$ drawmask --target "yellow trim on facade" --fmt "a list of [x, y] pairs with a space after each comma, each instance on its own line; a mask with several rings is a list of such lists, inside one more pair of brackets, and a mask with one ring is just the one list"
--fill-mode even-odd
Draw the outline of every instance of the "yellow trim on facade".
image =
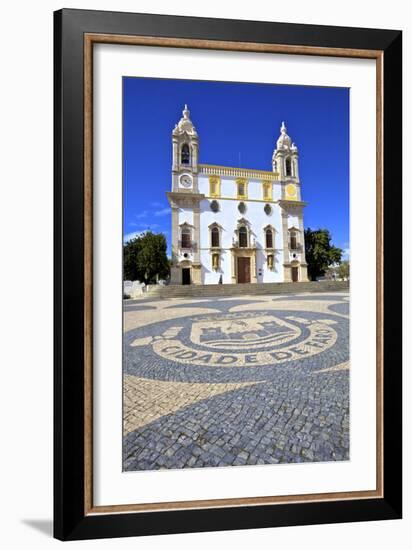
[[209, 188], [210, 196], [214, 198], [218, 198], [220, 197], [221, 189], [221, 179], [219, 176], [215, 175], [211, 175], [210, 177], [209, 175]]
[[208, 175], [225, 175], [231, 177], [245, 177], [251, 179], [263, 179], [267, 180], [278, 181], [280, 176], [279, 172], [275, 172], [263, 170], [235, 167], [217, 165], [205, 164], [198, 164], [199, 172]]
[[[278, 200], [272, 200], [270, 201], [262, 199], [254, 199], [250, 198], [244, 199], [238, 199], [238, 197], [237, 196], [229, 197], [220, 196], [218, 200], [232, 200], [236, 201], [239, 200], [243, 200], [247, 202], [254, 202], [275, 204], [279, 202]], [[204, 198], [207, 199], [214, 199], [217, 198], [210, 195], [205, 195]]]
[[220, 268], [220, 254], [215, 252], [213, 252], [212, 255], [212, 269], [216, 271]]
[[263, 200], [267, 201], [271, 201], [272, 200], [273, 190], [273, 186], [272, 181], [265, 180], [262, 182]]
[[[248, 194], [248, 180], [245, 178], [236, 178], [235, 183], [236, 181], [237, 191], [237, 199], [243, 200], [247, 200]], [[243, 193], [239, 190], [243, 185]]]
[[291, 183], [290, 183], [286, 185], [285, 190], [285, 196], [286, 200], [297, 200], [297, 189], [295, 184]]

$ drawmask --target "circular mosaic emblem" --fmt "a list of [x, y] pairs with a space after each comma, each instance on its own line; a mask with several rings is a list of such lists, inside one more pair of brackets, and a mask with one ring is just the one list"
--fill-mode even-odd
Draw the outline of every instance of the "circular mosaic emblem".
[[280, 311], [255, 311], [193, 316], [189, 318], [177, 319], [164, 325], [157, 335], [138, 338], [131, 342], [131, 347], [150, 345], [155, 354], [166, 360], [188, 365], [215, 367], [249, 367], [284, 363], [304, 359], [328, 350], [337, 342], [337, 332], [333, 326], [337, 322], [330, 319], [315, 319], [296, 316], [290, 313], [285, 316]]

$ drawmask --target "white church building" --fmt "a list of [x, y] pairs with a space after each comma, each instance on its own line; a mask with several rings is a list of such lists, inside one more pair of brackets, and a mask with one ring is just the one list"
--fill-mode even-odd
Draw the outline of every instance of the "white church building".
[[298, 165], [298, 149], [289, 136], [283, 122], [272, 158], [272, 170], [248, 169], [199, 163], [199, 137], [190, 117], [190, 113], [186, 105], [182, 117], [172, 132], [173, 154], [172, 177], [172, 191], [167, 193], [172, 212], [172, 253], [171, 284], [214, 284], [263, 283], [307, 281], [307, 266], [305, 258], [303, 210], [306, 203], [302, 202]]

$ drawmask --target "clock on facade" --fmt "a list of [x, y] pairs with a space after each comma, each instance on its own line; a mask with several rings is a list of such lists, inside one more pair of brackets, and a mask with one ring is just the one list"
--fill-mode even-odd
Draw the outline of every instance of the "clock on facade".
[[187, 174], [183, 174], [180, 178], [180, 183], [182, 186], [186, 188], [190, 188], [192, 185], [192, 180], [191, 176]]

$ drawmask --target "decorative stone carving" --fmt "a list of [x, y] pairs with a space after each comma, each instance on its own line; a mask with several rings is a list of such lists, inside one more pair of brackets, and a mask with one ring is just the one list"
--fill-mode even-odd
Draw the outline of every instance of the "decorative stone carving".
[[173, 135], [177, 135], [185, 133], [191, 136], [197, 136], [197, 132], [192, 122], [189, 117], [190, 116], [190, 112], [187, 105], [185, 104], [182, 114], [183, 115], [179, 122], [175, 126], [173, 131]]

